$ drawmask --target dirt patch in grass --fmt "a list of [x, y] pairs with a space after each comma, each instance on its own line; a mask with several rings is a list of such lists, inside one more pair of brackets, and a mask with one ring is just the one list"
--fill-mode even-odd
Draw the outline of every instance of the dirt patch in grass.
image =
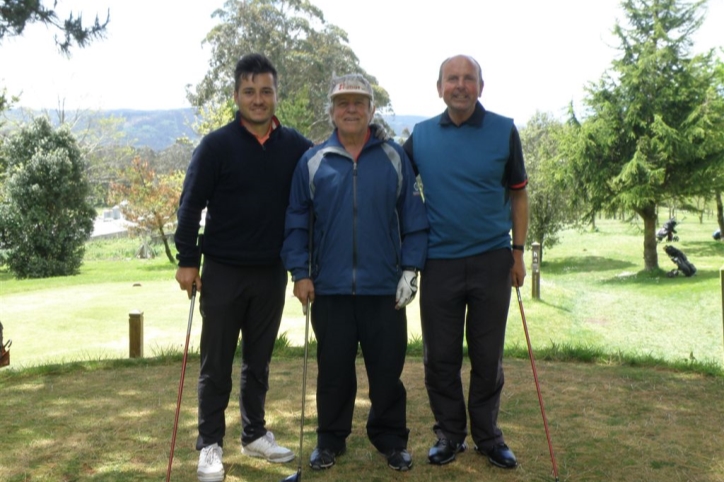
[[[683, 481], [724, 482], [724, 429], [724, 379], [652, 369], [587, 364], [538, 362], [538, 370], [561, 481]], [[7, 376], [0, 371], [0, 411], [4, 436], [0, 440], [0, 480], [8, 482], [31, 481], [163, 481], [167, 465], [181, 363], [86, 371], [79, 370], [57, 375]], [[494, 468], [472, 450], [460, 455], [456, 462], [443, 467], [427, 465], [426, 452], [434, 440], [421, 359], [408, 357], [404, 373], [408, 397], [409, 448], [415, 465], [410, 473], [394, 473], [366, 439], [364, 425], [369, 406], [363, 364], [358, 364], [358, 401], [347, 453], [328, 471], [314, 472], [307, 468], [308, 457], [315, 444], [316, 408], [314, 399], [316, 364], [310, 361], [303, 461], [304, 480], [335, 481], [539, 481], [552, 480], [552, 467], [529, 361], [506, 359], [506, 380], [500, 422], [508, 443], [520, 460], [520, 467], [512, 472]], [[301, 359], [274, 359], [265, 419], [281, 444], [298, 451]], [[224, 462], [228, 481], [278, 481], [296, 471], [298, 461], [278, 466], [240, 455], [238, 399], [238, 370], [236, 366], [232, 398], [227, 414]], [[196, 481], [196, 383], [198, 360], [189, 361], [174, 461], [173, 482]], [[468, 378], [469, 365], [464, 366], [464, 380]]]

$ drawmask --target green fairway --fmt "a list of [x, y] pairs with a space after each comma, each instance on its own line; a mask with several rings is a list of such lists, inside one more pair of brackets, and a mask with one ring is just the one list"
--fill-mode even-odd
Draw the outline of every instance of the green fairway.
[[[597, 220], [597, 232], [569, 230], [562, 233], [560, 245], [545, 251], [541, 271], [541, 300], [531, 299], [531, 266], [522, 294], [531, 338], [535, 349], [564, 346], [599, 349], [607, 353], [649, 356], [672, 361], [695, 360], [722, 364], [724, 360], [724, 335], [720, 281], [720, 270], [724, 264], [724, 244], [711, 239], [712, 220], [701, 224], [691, 216], [678, 227], [681, 241], [676, 244], [697, 267], [698, 273], [692, 278], [666, 278], [665, 272], [675, 267], [659, 244], [659, 264], [663, 271], [654, 275], [642, 273], [643, 238], [637, 226], [614, 220]], [[183, 349], [190, 302], [174, 280], [175, 267], [162, 256], [152, 260], [140, 260], [133, 257], [136, 242], [132, 240], [90, 242], [85, 262], [78, 276], [35, 280], [16, 280], [6, 271], [0, 270], [0, 319], [5, 327], [5, 337], [12, 339], [12, 364], [14, 368], [70, 361], [128, 357], [128, 312], [139, 310], [144, 313], [144, 356], [150, 356]], [[302, 345], [305, 321], [298, 301], [291, 296], [291, 282], [281, 330], [293, 345]], [[513, 292], [508, 326], [507, 347], [526, 348], [517, 300]], [[420, 339], [419, 307], [416, 299], [408, 308], [410, 339]], [[197, 302], [191, 340], [192, 350], [199, 346], [200, 321]]]

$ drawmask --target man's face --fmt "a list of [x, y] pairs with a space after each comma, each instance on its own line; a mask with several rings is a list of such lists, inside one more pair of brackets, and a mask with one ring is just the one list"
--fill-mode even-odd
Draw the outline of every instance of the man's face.
[[370, 105], [370, 99], [366, 96], [358, 94], [341, 94], [333, 98], [333, 104], [332, 119], [340, 134], [345, 135], [359, 135], [365, 133], [372, 118], [374, 110]]
[[247, 122], [254, 124], [265, 124], [269, 122], [274, 115], [277, 103], [277, 99], [276, 88], [274, 84], [274, 79], [272, 73], [261, 73], [253, 76], [249, 75], [242, 77], [238, 90], [234, 92], [234, 100], [239, 109], [241, 117]]
[[483, 90], [483, 85], [480, 78], [478, 68], [473, 61], [466, 57], [462, 56], [458, 56], [451, 59], [444, 64], [442, 70], [442, 75], [437, 87], [439, 95], [444, 101], [451, 113], [459, 115], [464, 114], [470, 115], [474, 111], [475, 105]]

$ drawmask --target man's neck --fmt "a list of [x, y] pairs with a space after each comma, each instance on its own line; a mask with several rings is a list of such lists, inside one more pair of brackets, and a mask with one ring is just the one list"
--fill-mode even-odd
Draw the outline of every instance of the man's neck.
[[242, 118], [241, 121], [242, 125], [254, 135], [257, 137], [265, 137], [269, 131], [271, 127], [272, 119], [263, 124], [254, 123], [248, 122]]
[[364, 146], [369, 136], [369, 128], [362, 133], [353, 135], [344, 135], [337, 131], [337, 135], [340, 143], [346, 150], [356, 158], [359, 154]]

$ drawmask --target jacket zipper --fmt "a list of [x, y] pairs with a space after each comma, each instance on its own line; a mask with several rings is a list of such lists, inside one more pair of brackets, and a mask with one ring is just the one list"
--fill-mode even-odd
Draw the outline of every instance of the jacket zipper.
[[357, 193], [357, 162], [353, 160], [353, 260], [352, 277], [353, 275], [352, 284], [352, 294], [356, 295], [356, 282], [358, 255], [357, 250], [357, 220], [358, 216]]

